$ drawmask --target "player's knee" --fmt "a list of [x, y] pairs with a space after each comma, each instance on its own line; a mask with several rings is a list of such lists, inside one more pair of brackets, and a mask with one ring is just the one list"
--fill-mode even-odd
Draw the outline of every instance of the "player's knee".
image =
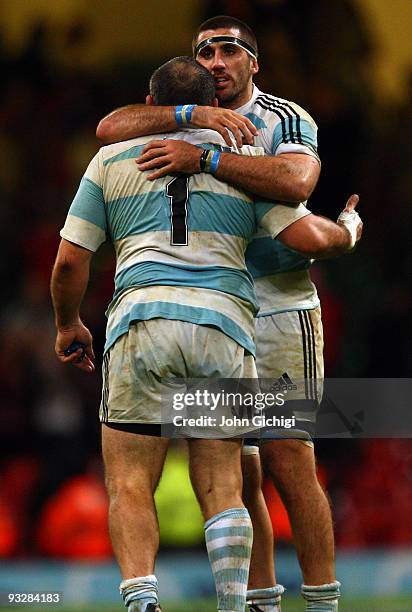
[[224, 505], [226, 501], [233, 500], [229, 503], [234, 503], [234, 500], [241, 500], [242, 490], [241, 481], [229, 477], [226, 483], [221, 482], [211, 483], [207, 486], [197, 486], [195, 489], [196, 495], [203, 512], [207, 508]]
[[111, 502], [114, 502], [120, 499], [125, 498], [129, 499], [140, 498], [140, 499], [146, 494], [150, 496], [151, 494], [151, 490], [150, 483], [148, 478], [143, 479], [128, 475], [128, 476], [117, 475], [106, 475], [105, 480], [106, 489]]
[[227, 495], [241, 495], [242, 489], [242, 480], [238, 478], [233, 477], [229, 477], [225, 482], [220, 481], [212, 483], [206, 488], [202, 492], [202, 496], [211, 496], [223, 498]]
[[261, 449], [261, 455], [264, 468], [269, 467], [274, 464], [280, 466], [283, 464], [287, 464], [291, 461], [295, 464], [305, 463], [305, 464], [314, 462], [314, 456], [313, 447], [309, 446], [300, 440], [295, 439], [291, 440], [284, 439], [282, 440], [273, 440], [263, 445]]
[[292, 487], [296, 480], [307, 479], [316, 479], [315, 459], [313, 448], [299, 440], [276, 440], [265, 444], [261, 450], [261, 455], [264, 471], [274, 480], [280, 484], [290, 482]]
[[127, 487], [123, 479], [117, 476], [111, 475], [106, 475], [105, 480], [105, 484], [107, 492], [111, 501], [113, 501], [119, 497], [123, 493], [127, 491]]

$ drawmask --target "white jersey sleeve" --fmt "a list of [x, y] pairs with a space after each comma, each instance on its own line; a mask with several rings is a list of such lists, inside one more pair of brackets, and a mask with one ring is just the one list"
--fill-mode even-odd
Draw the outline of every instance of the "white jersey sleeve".
[[106, 239], [107, 233], [107, 227], [106, 208], [103, 194], [101, 174], [101, 155], [99, 151], [91, 161], [81, 181], [77, 192], [68, 212], [65, 224], [60, 233], [61, 237], [80, 246], [95, 252]]
[[263, 203], [257, 203], [257, 216], [260, 226], [269, 234], [272, 239], [276, 239], [279, 233], [280, 233], [296, 221], [310, 214], [311, 214], [304, 204], [292, 204], [288, 205], [284, 204], [274, 204], [262, 215], [263, 211], [267, 205]]

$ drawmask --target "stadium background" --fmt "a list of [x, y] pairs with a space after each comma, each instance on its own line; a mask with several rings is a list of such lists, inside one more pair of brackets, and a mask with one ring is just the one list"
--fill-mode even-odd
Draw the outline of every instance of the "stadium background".
[[[171, 56], [189, 53], [192, 29], [212, 14], [229, 13], [244, 19], [255, 29], [260, 45], [261, 71], [255, 80], [261, 89], [294, 100], [311, 112], [319, 126], [319, 148], [323, 166], [320, 182], [311, 200], [312, 210], [335, 218], [350, 192], [360, 193], [365, 229], [363, 240], [353, 257], [316, 264], [313, 272], [323, 304], [327, 376], [399, 378], [410, 377], [412, 313], [410, 227], [411, 220], [412, 90], [411, 0], [236, 0], [193, 0], [137, 2], [130, 0], [2, 0], [0, 7], [0, 186], [1, 282], [2, 290], [0, 338], [0, 592], [18, 590], [63, 590], [66, 603], [96, 609], [95, 601], [105, 601], [116, 610], [118, 573], [112, 559], [106, 528], [106, 500], [102, 484], [97, 414], [100, 378], [60, 366], [53, 355], [54, 333], [48, 286], [60, 228], [85, 166], [97, 148], [94, 132], [98, 119], [113, 108], [132, 102], [143, 102], [151, 70]], [[334, 505], [339, 575], [350, 600], [348, 611], [412, 609], [412, 445], [410, 439], [318, 440], [317, 447], [321, 477], [327, 485]], [[169, 601], [214, 596], [202, 542], [202, 522], [188, 485], [183, 447], [174, 446], [158, 498], [163, 548], [158, 563], [163, 598]], [[100, 250], [82, 314], [94, 333], [96, 353], [101, 356], [104, 334], [104, 308], [112, 292], [111, 249]], [[292, 594], [299, 591], [300, 578], [285, 516], [270, 486], [266, 485], [278, 543], [278, 577]], [[361, 603], [370, 594], [380, 597], [378, 604]]]

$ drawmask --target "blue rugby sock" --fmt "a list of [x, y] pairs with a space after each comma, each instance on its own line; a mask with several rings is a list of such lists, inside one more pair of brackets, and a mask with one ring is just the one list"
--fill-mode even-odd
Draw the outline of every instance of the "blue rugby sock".
[[253, 539], [253, 531], [251, 521], [246, 508], [233, 508], [217, 514], [205, 523], [205, 531], [206, 545], [213, 574], [215, 580], [218, 602], [218, 611], [243, 612], [246, 604], [246, 595], [250, 561]]

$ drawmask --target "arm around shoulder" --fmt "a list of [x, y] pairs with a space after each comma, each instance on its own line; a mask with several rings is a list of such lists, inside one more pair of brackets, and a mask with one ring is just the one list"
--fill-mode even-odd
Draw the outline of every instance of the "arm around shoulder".
[[222, 153], [216, 177], [221, 180], [234, 184], [261, 197], [297, 203], [307, 200], [315, 187], [320, 173], [320, 165], [317, 159], [311, 155], [292, 153], [282, 154], [274, 156], [267, 155], [263, 156], [241, 156], [231, 153]]
[[99, 141], [103, 144], [110, 144], [146, 135], [172, 131], [176, 128], [175, 107], [171, 106], [157, 106], [141, 104], [135, 104], [116, 109], [104, 117], [99, 123], [96, 130], [96, 135]]

